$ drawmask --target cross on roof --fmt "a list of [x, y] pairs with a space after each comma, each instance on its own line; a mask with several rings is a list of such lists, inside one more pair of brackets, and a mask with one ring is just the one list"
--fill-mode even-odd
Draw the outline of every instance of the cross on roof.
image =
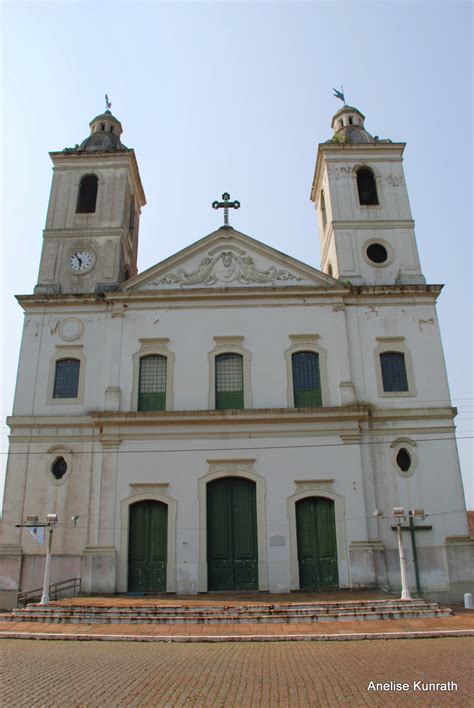
[[229, 221], [229, 208], [233, 208], [236, 209], [240, 208], [240, 202], [235, 199], [232, 203], [230, 200], [230, 196], [227, 192], [222, 195], [223, 202], [215, 201], [211, 204], [214, 209], [224, 208], [224, 224], [222, 228], [230, 228]]

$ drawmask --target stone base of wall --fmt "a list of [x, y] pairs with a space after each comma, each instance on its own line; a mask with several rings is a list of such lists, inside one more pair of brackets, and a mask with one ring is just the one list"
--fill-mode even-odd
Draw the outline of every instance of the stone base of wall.
[[349, 547], [350, 571], [351, 588], [373, 588], [386, 589], [388, 588], [384, 554], [384, 547], [382, 543], [369, 541], [352, 541]]
[[16, 599], [17, 597], [17, 591], [10, 591], [0, 590], [0, 612], [10, 611], [14, 609], [17, 605]]
[[81, 572], [82, 584], [81, 582], [82, 593], [91, 595], [112, 594], [116, 593], [116, 552], [114, 547], [89, 547], [85, 548], [81, 560]]

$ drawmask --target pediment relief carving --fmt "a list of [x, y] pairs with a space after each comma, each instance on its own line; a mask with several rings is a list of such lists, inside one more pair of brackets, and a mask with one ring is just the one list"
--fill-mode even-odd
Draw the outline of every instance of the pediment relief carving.
[[244, 251], [238, 252], [228, 249], [215, 249], [203, 258], [195, 270], [188, 271], [183, 268], [167, 274], [154, 283], [158, 286], [177, 286], [183, 288], [188, 286], [231, 285], [242, 285], [277, 284], [283, 282], [292, 282], [296, 283], [307, 279], [284, 268], [278, 268], [273, 265], [259, 269], [253, 257], [249, 255]]

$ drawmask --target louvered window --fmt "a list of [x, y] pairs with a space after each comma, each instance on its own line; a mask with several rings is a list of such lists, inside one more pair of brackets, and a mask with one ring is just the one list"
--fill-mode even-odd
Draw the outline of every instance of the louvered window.
[[404, 392], [408, 391], [408, 384], [405, 360], [404, 354], [399, 352], [385, 352], [380, 355], [381, 368], [383, 385], [384, 392]]
[[238, 354], [229, 353], [216, 356], [215, 365], [215, 388], [216, 409], [240, 409], [244, 408], [243, 371], [243, 357]]
[[61, 359], [56, 362], [54, 385], [53, 398], [77, 398], [78, 394], [78, 390], [80, 366], [80, 361], [75, 359]]
[[157, 355], [144, 356], [140, 360], [139, 385], [138, 410], [145, 411], [158, 411], [166, 409], [167, 360], [165, 356]]
[[297, 408], [314, 407], [320, 407], [322, 404], [321, 385], [319, 363], [319, 355], [314, 352], [305, 351], [292, 354], [293, 389], [294, 393], [294, 405]]

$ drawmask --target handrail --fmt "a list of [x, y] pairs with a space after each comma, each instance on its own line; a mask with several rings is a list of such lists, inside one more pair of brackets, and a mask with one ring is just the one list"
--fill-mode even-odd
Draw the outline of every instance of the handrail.
[[[50, 599], [56, 600], [59, 593], [61, 593], [72, 588], [73, 590], [73, 597], [81, 593], [81, 577], [76, 577], [49, 584], [49, 593]], [[36, 598], [41, 598], [43, 591], [43, 587], [40, 587], [17, 593], [17, 607], [20, 603], [25, 604], [28, 600], [32, 600]]]

